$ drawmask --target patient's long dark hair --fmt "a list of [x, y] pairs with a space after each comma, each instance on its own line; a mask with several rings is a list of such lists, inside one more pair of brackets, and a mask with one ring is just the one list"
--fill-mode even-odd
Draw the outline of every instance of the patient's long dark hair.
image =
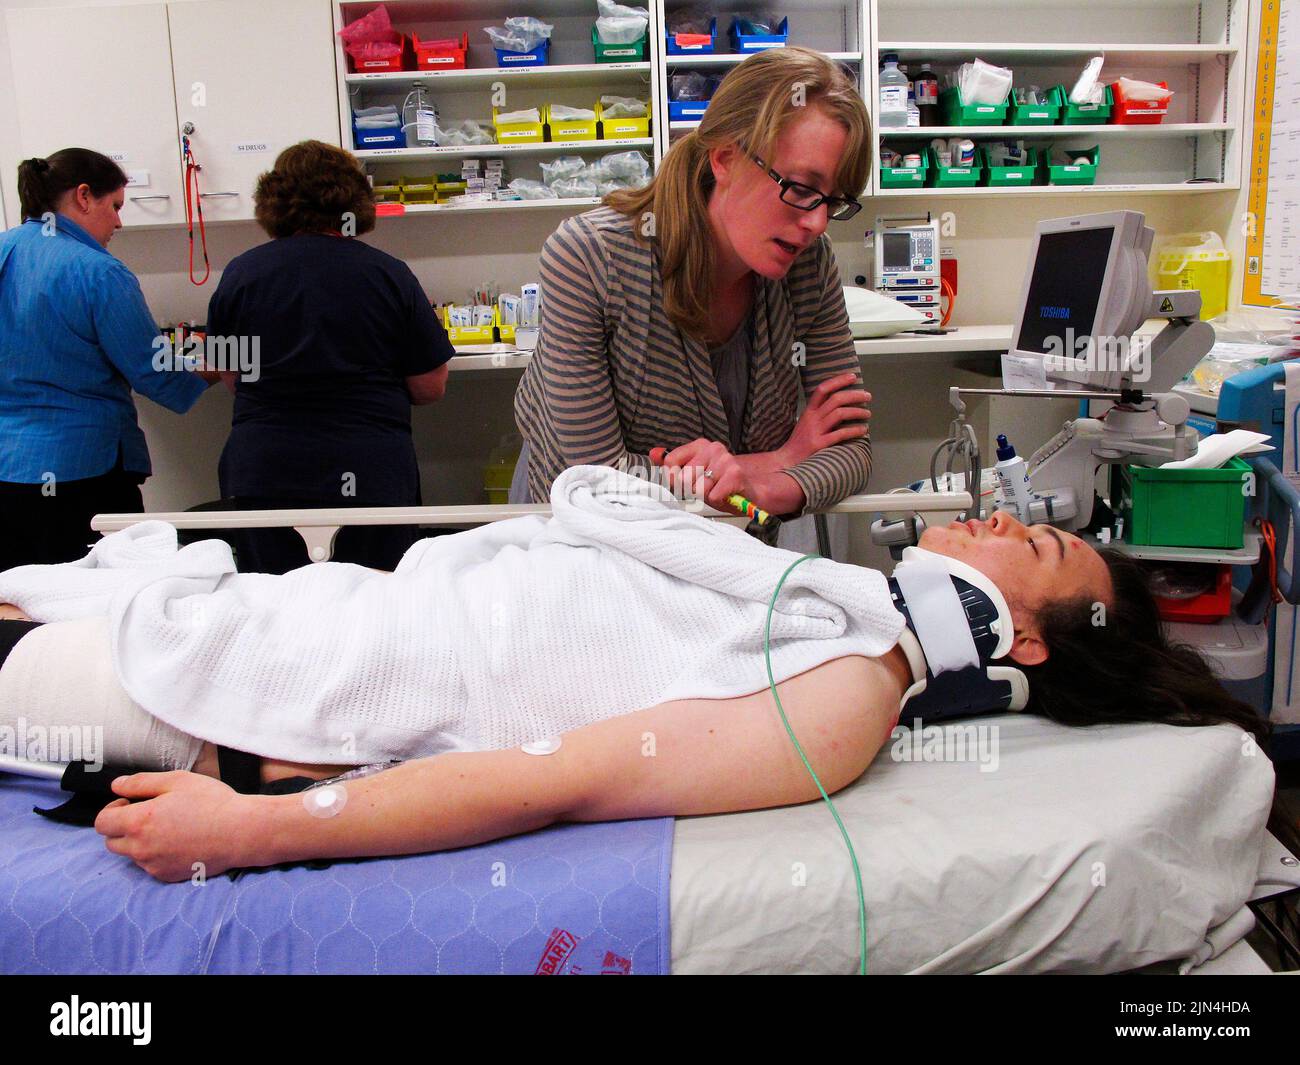
[[1203, 659], [1193, 649], [1168, 642], [1161, 627], [1157, 606], [1141, 564], [1114, 550], [1102, 550], [1113, 586], [1113, 601], [1102, 613], [1092, 601], [1078, 600], [1053, 604], [1039, 612], [1038, 621], [1049, 654], [1041, 665], [1022, 668], [1029, 680], [1030, 698], [1027, 709], [1063, 724], [1078, 726], [1126, 722], [1157, 722], [1188, 727], [1232, 723], [1264, 742], [1270, 725], [1248, 704], [1230, 695], [1218, 682]]

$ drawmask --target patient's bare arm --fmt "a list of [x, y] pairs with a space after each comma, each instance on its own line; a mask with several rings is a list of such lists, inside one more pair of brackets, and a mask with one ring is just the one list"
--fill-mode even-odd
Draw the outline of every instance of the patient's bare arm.
[[[210, 876], [235, 866], [258, 866], [309, 858], [407, 854], [463, 847], [561, 822], [717, 813], [800, 803], [819, 796], [781, 722], [769, 690], [736, 699], [674, 701], [566, 733], [557, 752], [539, 757], [517, 749], [440, 755], [344, 784], [347, 799], [335, 817], [309, 813], [301, 796], [240, 796], [219, 782], [188, 773], [140, 774], [114, 782], [117, 794], [150, 801], [109, 805], [95, 823], [110, 850], [128, 857], [161, 880], [188, 879], [199, 861]], [[895, 724], [902, 686], [894, 663], [851, 656], [827, 663], [778, 685], [790, 723], [829, 793], [860, 776]]]

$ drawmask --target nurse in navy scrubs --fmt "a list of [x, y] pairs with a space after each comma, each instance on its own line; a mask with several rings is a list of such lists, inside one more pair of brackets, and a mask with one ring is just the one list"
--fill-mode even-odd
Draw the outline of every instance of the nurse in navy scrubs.
[[[353, 238], [374, 228], [375, 208], [370, 186], [356, 159], [340, 148], [309, 140], [284, 150], [256, 186], [256, 219], [273, 239], [235, 258], [226, 269], [208, 309], [207, 332], [231, 349], [237, 343], [258, 354], [252, 371], [226, 375], [235, 395], [232, 431], [219, 461], [221, 495], [239, 509], [408, 506], [420, 505], [419, 476], [411, 429], [411, 405], [433, 403], [444, 395], [453, 349], [416, 277], [405, 263]], [[409, 526], [352, 526], [340, 531], [333, 559], [391, 570], [419, 533]], [[304, 544], [291, 528], [235, 534], [239, 570], [280, 574], [308, 562]]]

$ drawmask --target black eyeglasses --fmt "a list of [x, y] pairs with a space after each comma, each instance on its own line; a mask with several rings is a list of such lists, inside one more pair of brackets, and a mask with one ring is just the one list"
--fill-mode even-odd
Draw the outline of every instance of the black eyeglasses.
[[760, 157], [752, 156], [753, 161], [773, 180], [781, 187], [780, 200], [801, 210], [812, 211], [824, 203], [828, 205], [828, 217], [835, 220], [847, 220], [855, 216], [862, 209], [862, 204], [851, 198], [827, 195], [808, 185], [788, 179], [769, 167]]

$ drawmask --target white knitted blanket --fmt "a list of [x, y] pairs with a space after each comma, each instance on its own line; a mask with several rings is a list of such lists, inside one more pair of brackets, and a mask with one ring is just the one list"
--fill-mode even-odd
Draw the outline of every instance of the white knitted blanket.
[[[605, 466], [571, 467], [553, 483], [553, 518], [525, 517], [417, 542], [390, 575], [342, 563], [313, 564], [283, 576], [236, 573], [227, 544], [207, 540], [178, 550], [174, 527], [149, 521], [103, 538], [83, 561], [56, 566], [28, 566], [0, 573], [0, 602], [13, 602], [39, 622], [108, 614], [115, 668], [127, 693], [148, 712], [192, 736], [270, 757], [308, 762], [363, 763], [452, 751], [511, 747], [681, 697], [727, 698], [767, 687], [762, 640], [768, 606], [781, 575], [799, 555], [764, 546], [741, 530], [691, 513], [666, 490]], [[793, 569], [772, 618], [772, 665], [778, 681], [844, 655], [881, 656], [895, 644], [903, 624], [879, 572], [818, 558]]]

